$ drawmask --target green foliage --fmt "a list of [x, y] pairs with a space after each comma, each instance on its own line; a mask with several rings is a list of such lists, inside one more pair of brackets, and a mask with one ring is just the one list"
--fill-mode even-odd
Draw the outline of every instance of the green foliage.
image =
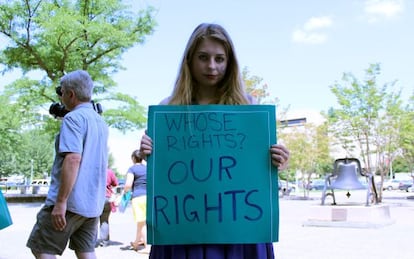
[[25, 131], [22, 135], [23, 141], [21, 145], [18, 146], [17, 168], [19, 173], [29, 177], [32, 169], [31, 161], [33, 161], [33, 178], [43, 178], [44, 176], [49, 174], [53, 163], [54, 147], [53, 141], [50, 138], [45, 132], [34, 129], [35, 130]]
[[289, 169], [288, 176], [291, 180], [295, 178], [296, 171], [301, 171], [304, 181], [306, 175], [309, 177], [315, 173], [320, 176], [322, 176], [329, 172], [332, 172], [333, 160], [329, 153], [329, 138], [327, 130], [327, 124], [323, 124], [318, 126], [311, 124], [305, 124], [300, 126], [280, 128], [278, 138], [283, 139], [283, 143], [291, 150], [291, 156], [289, 164]]
[[26, 175], [26, 177], [30, 176], [31, 168], [31, 160], [33, 160], [33, 170], [36, 176], [42, 176], [44, 172], [49, 172], [53, 159], [53, 140], [41, 129], [36, 127], [36, 124], [32, 124], [30, 128], [24, 124], [25, 120], [23, 118], [24, 114], [21, 107], [18, 103], [11, 103], [9, 98], [5, 95], [0, 95], [0, 175], [5, 176], [16, 174]]
[[16, 171], [15, 163], [17, 155], [15, 147], [20, 145], [22, 142], [22, 136], [20, 135], [21, 127], [21, 121], [20, 123], [21, 114], [18, 106], [11, 104], [8, 96], [2, 95], [4, 96], [0, 96], [0, 175], [9, 175]]
[[135, 45], [145, 43], [146, 37], [152, 34], [156, 25], [154, 18], [155, 9], [151, 7], [135, 12], [121, 0], [59, 0], [53, 1], [12, 0], [8, 1], [0, 1], [0, 36], [6, 40], [7, 44], [0, 46], [0, 64], [3, 69], [0, 73], [6, 73], [17, 69], [24, 75], [5, 87], [0, 99], [0, 174], [22, 173], [27, 176], [33, 164], [35, 176], [43, 176], [43, 172], [49, 172], [53, 157], [53, 147], [54, 137], [60, 126], [60, 121], [49, 115], [50, 103], [58, 101], [55, 91], [61, 77], [68, 72], [79, 69], [87, 70], [95, 82], [94, 97], [98, 101], [105, 101], [110, 109], [104, 111], [103, 115], [109, 125], [122, 131], [141, 129], [146, 125], [145, 109], [132, 97], [114, 92], [116, 85], [112, 78], [113, 74], [123, 69], [121, 62], [122, 54]]
[[[144, 43], [147, 35], [152, 34], [156, 23], [153, 17], [155, 10], [151, 7], [134, 13], [130, 7], [117, 0], [97, 0], [25, 1], [15, 0], [0, 3], [0, 32], [10, 43], [0, 49], [0, 64], [4, 65], [3, 73], [18, 68], [26, 75], [30, 72], [35, 72], [37, 79], [24, 76], [6, 87], [7, 93], [12, 94], [22, 108], [24, 118], [31, 123], [47, 111], [51, 101], [58, 101], [54, 90], [60, 78], [68, 72], [78, 69], [87, 70], [94, 80], [95, 86], [95, 96], [104, 100], [110, 100], [111, 96], [118, 96], [110, 91], [116, 86], [111, 75], [122, 69], [121, 60], [122, 54], [135, 45]], [[121, 123], [119, 117], [128, 114], [121, 111], [117, 114], [118, 119], [114, 120], [114, 109], [107, 113], [113, 115], [107, 120], [110, 124], [115, 122], [114, 127], [122, 130], [143, 128], [143, 116], [130, 116], [124, 117], [125, 123]], [[51, 136], [55, 133], [57, 128], [55, 124], [45, 119], [44, 130], [51, 130]], [[133, 107], [138, 109], [139, 103], [134, 102]], [[145, 111], [142, 107], [135, 111]]]
[[336, 109], [331, 109], [329, 113], [329, 120], [331, 125], [331, 129], [334, 136], [343, 149], [347, 151], [350, 156], [362, 157], [366, 167], [370, 170], [371, 166], [371, 161], [370, 157], [372, 145], [369, 143], [373, 143], [375, 134], [378, 130], [378, 119], [383, 106], [385, 106], [384, 99], [387, 93], [387, 85], [380, 88], [376, 85], [376, 77], [380, 72], [380, 68], [379, 64], [372, 64], [366, 71], [366, 78], [363, 82], [359, 82], [359, 80], [350, 73], [343, 74], [342, 82], [337, 82], [330, 87], [337, 99], [340, 108]]
[[316, 160], [314, 171], [315, 172], [321, 175], [325, 175], [325, 174], [333, 172], [333, 162], [334, 158], [330, 154], [330, 147], [331, 139], [329, 135], [329, 125], [326, 121], [323, 124], [316, 126], [316, 130], [314, 138], [315, 144]]
[[20, 68], [25, 72], [38, 69], [45, 72], [51, 81], [55, 81], [68, 71], [79, 69], [88, 70], [96, 82], [100, 83], [101, 87], [100, 91], [105, 91], [107, 87], [111, 87], [115, 84], [109, 75], [121, 68], [119, 61], [122, 53], [132, 46], [145, 41], [145, 36], [152, 33], [156, 22], [151, 18], [154, 10], [150, 8], [140, 11], [137, 15], [131, 12], [128, 6], [123, 5], [122, 1], [112, 0], [100, 0], [90, 1], [86, 0], [70, 1], [28, 1], [26, 5], [24, 1], [15, 0], [1, 5], [0, 20], [0, 32], [12, 41], [12, 45], [5, 48], [2, 54], [2, 63], [8, 68]]
[[408, 162], [410, 161], [404, 158], [405, 157], [400, 156], [395, 159], [392, 165], [393, 169], [393, 170], [395, 173], [400, 172], [412, 172], [412, 165]]
[[405, 160], [407, 168], [406, 172], [414, 172], [414, 92], [409, 101], [409, 104], [405, 108], [405, 112], [402, 117], [401, 126], [401, 132], [402, 132], [399, 145], [400, 144], [402, 156]]
[[[315, 173], [322, 174], [332, 171], [332, 159], [329, 154], [329, 140], [327, 130], [327, 125], [316, 126], [314, 125], [309, 125], [299, 128], [291, 128], [286, 130], [281, 123], [277, 123], [278, 129], [278, 137], [279, 141], [284, 143], [291, 151], [292, 156], [290, 162], [289, 169], [282, 172], [280, 176], [282, 179], [295, 180], [296, 170], [306, 173]], [[268, 85], [262, 83], [263, 79], [257, 76], [251, 76], [248, 69], [244, 68], [242, 72], [243, 80], [245, 84], [247, 92], [256, 98], [259, 104], [273, 104], [277, 105], [279, 102], [278, 98], [269, 99]], [[278, 107], [277, 112], [277, 117], [279, 121], [286, 116], [289, 107], [285, 108]]]
[[143, 128], [147, 119], [144, 115], [146, 112], [145, 108], [140, 105], [134, 98], [129, 96], [129, 95], [118, 93], [111, 96], [110, 100], [115, 100], [121, 103], [122, 105], [116, 109], [108, 109], [103, 112], [103, 116], [105, 117], [107, 122], [115, 128], [123, 132], [127, 130], [133, 130], [139, 128]]

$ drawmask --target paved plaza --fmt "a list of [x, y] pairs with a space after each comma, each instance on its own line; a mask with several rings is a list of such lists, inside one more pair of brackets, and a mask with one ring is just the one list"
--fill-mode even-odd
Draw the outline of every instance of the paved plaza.
[[[390, 205], [390, 215], [394, 223], [387, 226], [374, 228], [326, 227], [316, 227], [304, 226], [312, 206], [320, 206], [320, 193], [316, 192], [312, 194], [313, 199], [303, 200], [285, 197], [280, 199], [280, 229], [279, 242], [274, 244], [276, 259], [387, 259], [414, 259], [413, 245], [414, 225], [414, 199], [408, 199], [409, 196], [414, 194], [397, 191], [389, 192], [385, 191], [383, 204]], [[0, 259], [19, 259], [34, 258], [25, 244], [28, 236], [35, 221], [35, 217], [42, 204], [38, 203], [9, 203], [9, 208], [11, 212], [14, 224], [6, 229], [0, 230]], [[134, 251], [123, 251], [119, 248], [127, 245], [134, 238], [135, 232], [131, 209], [127, 208], [125, 213], [115, 212], [110, 217], [112, 246], [96, 248], [97, 258], [120, 258], [124, 259], [135, 258], [148, 258], [148, 254], [140, 254]], [[67, 249], [60, 258], [76, 258], [72, 250]], [[364, 195], [360, 196], [362, 205]], [[340, 196], [336, 198], [341, 202]]]

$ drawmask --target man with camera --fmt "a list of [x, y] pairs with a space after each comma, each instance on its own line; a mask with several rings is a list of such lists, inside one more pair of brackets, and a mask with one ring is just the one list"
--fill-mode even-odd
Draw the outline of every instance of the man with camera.
[[45, 204], [38, 213], [36, 222], [29, 237], [27, 244], [36, 258], [56, 258], [56, 254], [61, 256], [69, 240], [69, 248], [75, 251], [77, 258], [96, 258], [95, 247], [99, 217], [103, 210], [105, 200], [106, 182], [106, 170], [108, 166], [108, 127], [101, 116], [97, 112], [91, 98], [93, 90], [93, 82], [88, 73], [82, 70], [78, 70], [67, 74], [61, 78], [59, 94], [65, 109], [60, 131], [55, 140], [55, 157], [51, 173], [51, 183]]

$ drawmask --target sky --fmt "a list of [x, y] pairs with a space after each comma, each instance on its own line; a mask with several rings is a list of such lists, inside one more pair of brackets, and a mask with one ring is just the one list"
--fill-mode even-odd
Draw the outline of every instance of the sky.
[[[405, 97], [413, 94], [414, 88], [413, 66], [414, 56], [414, 0], [408, 0], [236, 0], [211, 0], [207, 1], [185, 0], [129, 0], [132, 4], [131, 10], [137, 11], [149, 5], [157, 8], [156, 19], [158, 24], [153, 34], [148, 36], [144, 44], [135, 46], [122, 56], [122, 65], [127, 69], [112, 76], [118, 85], [118, 91], [132, 95], [144, 106], [155, 105], [171, 93], [183, 52], [191, 33], [199, 23], [210, 22], [221, 24], [228, 32], [233, 40], [240, 67], [248, 69], [251, 76], [257, 76], [263, 79], [262, 83], [266, 83], [271, 97], [277, 97], [280, 101], [280, 107], [288, 107], [292, 113], [315, 112], [325, 111], [337, 105], [335, 96], [331, 92], [329, 86], [340, 81], [344, 72], [352, 73], [362, 81], [369, 65], [373, 63], [381, 63], [381, 74], [378, 81], [382, 84], [396, 80]], [[142, 131], [132, 132], [125, 134], [112, 130], [110, 138], [110, 149], [115, 158], [115, 166], [120, 173], [125, 173], [132, 164], [130, 157], [133, 150], [138, 148]], [[4, 76], [0, 83], [0, 88], [17, 75], [14, 73]]]

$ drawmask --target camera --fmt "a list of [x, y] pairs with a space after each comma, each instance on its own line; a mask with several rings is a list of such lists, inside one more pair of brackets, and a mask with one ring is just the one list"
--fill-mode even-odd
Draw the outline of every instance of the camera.
[[63, 117], [70, 111], [66, 110], [65, 106], [59, 103], [52, 103], [49, 109], [49, 113], [55, 117]]
[[[67, 110], [63, 104], [59, 103], [55, 102], [57, 103], [52, 103], [49, 109], [49, 113], [55, 117], [55, 118], [59, 117], [63, 118], [66, 114], [70, 112], [70, 111]], [[101, 115], [103, 111], [102, 107], [100, 103], [96, 103], [92, 100], [91, 102], [93, 106], [93, 109], [100, 115]], [[57, 86], [55, 90], [57, 95], [61, 97], [62, 95], [61, 86]]]
[[[49, 109], [49, 113], [55, 117], [55, 118], [59, 117], [63, 118], [66, 114], [70, 112], [70, 111], [67, 110], [63, 104], [57, 103], [52, 103]], [[97, 113], [101, 115], [103, 111], [102, 107], [100, 103], [96, 103], [93, 101], [91, 101], [92, 104], [94, 109]]]

